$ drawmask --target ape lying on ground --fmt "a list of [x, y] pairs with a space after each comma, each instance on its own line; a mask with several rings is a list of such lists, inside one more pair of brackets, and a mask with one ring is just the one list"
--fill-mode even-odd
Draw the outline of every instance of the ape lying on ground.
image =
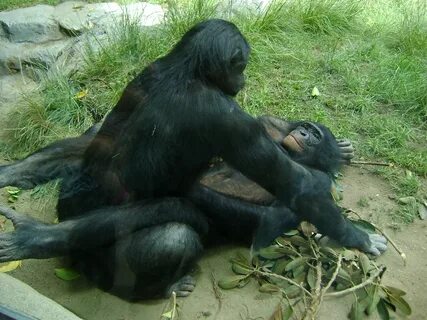
[[[232, 97], [244, 86], [244, 73], [250, 48], [237, 28], [231, 23], [221, 20], [209, 20], [197, 25], [187, 32], [170, 53], [151, 64], [128, 85], [118, 103], [107, 117], [84, 153], [83, 161], [73, 153], [74, 143], [70, 149], [70, 163], [64, 163], [66, 175], [62, 181], [58, 206], [59, 225], [46, 225], [4, 208], [5, 215], [15, 223], [15, 232], [0, 235], [0, 261], [70, 255], [84, 273], [102, 288], [128, 299], [137, 299], [169, 294], [172, 290], [186, 296], [194, 287], [193, 280], [186, 275], [202, 251], [202, 239], [209, 231], [208, 219], [220, 225], [254, 229], [254, 247], [261, 246], [273, 235], [294, 226], [297, 221], [306, 220], [316, 225], [319, 231], [346, 246], [354, 247], [376, 254], [385, 247], [383, 237], [376, 235], [370, 236], [355, 227], [341, 215], [330, 194], [331, 181], [327, 173], [296, 163], [290, 156], [299, 148], [285, 150], [269, 137], [262, 123], [242, 111]], [[267, 207], [230, 198], [198, 185], [197, 182], [213, 157], [220, 157], [233, 167], [275, 196], [278, 200]], [[321, 135], [314, 125], [303, 127], [306, 133], [312, 133], [307, 141], [317, 141]], [[215, 210], [203, 209], [213, 203], [218, 205]], [[91, 140], [89, 131], [85, 137]]]

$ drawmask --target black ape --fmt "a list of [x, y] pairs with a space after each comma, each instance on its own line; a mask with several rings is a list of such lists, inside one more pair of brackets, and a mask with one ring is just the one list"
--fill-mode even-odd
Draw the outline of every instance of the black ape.
[[[193, 284], [186, 274], [202, 250], [200, 237], [206, 234], [208, 226], [203, 214], [191, 201], [202, 207], [205, 198], [228, 198], [201, 187], [192, 189], [212, 158], [218, 156], [277, 197], [280, 202], [274, 214], [263, 214], [257, 217], [259, 226], [255, 239], [261, 244], [265, 239], [262, 235], [275, 233], [288, 227], [298, 220], [308, 220], [317, 226], [319, 230], [345, 245], [376, 253], [380, 244], [345, 220], [330, 196], [330, 180], [327, 174], [298, 164], [291, 159], [283, 149], [269, 137], [260, 122], [243, 112], [232, 98], [243, 86], [249, 46], [234, 24], [221, 20], [210, 20], [197, 25], [187, 32], [170, 53], [151, 64], [128, 85], [121, 99], [109, 115], [86, 151], [82, 166], [63, 182], [58, 205], [58, 214], [62, 222], [57, 225], [44, 225], [4, 209], [6, 216], [12, 219], [17, 230], [13, 233], [0, 235], [0, 261], [28, 258], [40, 258], [68, 254], [82, 263], [81, 269], [101, 287], [131, 300], [165, 294], [173, 290], [184, 295], [191, 291]], [[241, 202], [242, 210], [234, 210], [235, 219], [249, 218], [258, 207]]]

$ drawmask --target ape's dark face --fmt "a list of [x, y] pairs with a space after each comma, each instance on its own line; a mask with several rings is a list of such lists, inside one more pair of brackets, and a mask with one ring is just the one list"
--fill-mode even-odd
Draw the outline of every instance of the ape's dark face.
[[340, 166], [341, 152], [337, 142], [331, 131], [326, 127], [320, 124], [306, 121], [287, 121], [277, 118], [268, 116], [264, 116], [259, 118], [270, 136], [274, 141], [282, 146], [289, 154], [293, 160], [316, 169], [331, 173], [336, 172]]
[[[216, 77], [217, 86], [225, 93], [229, 95], [235, 96], [240, 90], [242, 90], [245, 84], [245, 80], [244, 71], [247, 64], [247, 60], [249, 52], [249, 47], [243, 47], [238, 49], [229, 62], [229, 66], [224, 70], [223, 79]], [[243, 41], [241, 44], [242, 45], [246, 44]]]
[[202, 80], [208, 87], [212, 86], [220, 90], [227, 95], [235, 96], [244, 86], [245, 82], [244, 71], [248, 62], [250, 47], [246, 40], [235, 25], [227, 21], [217, 19], [213, 19], [198, 24], [188, 31], [174, 49], [177, 53], [185, 55], [181, 60], [188, 61], [190, 68], [190, 73], [194, 73], [195, 78]]
[[310, 122], [305, 122], [300, 124], [297, 128], [293, 130], [283, 139], [282, 143], [283, 147], [289, 151], [297, 153], [311, 153], [315, 150], [317, 145], [324, 139], [324, 135], [320, 128], [314, 124]]

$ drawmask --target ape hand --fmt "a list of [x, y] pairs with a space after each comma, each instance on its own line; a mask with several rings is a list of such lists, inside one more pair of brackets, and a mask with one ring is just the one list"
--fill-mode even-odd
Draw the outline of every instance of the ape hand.
[[349, 164], [351, 160], [354, 156], [354, 148], [350, 140], [346, 139], [338, 139], [337, 142], [340, 149], [341, 155], [341, 162], [347, 164]]
[[48, 226], [28, 216], [21, 214], [6, 206], [0, 204], [0, 214], [11, 220], [15, 228], [15, 231], [6, 233], [0, 233], [0, 263], [5, 262], [30, 258], [41, 258], [43, 257], [40, 245], [43, 241], [42, 235], [46, 234], [42, 230]]
[[386, 238], [381, 235], [377, 234], [368, 234], [370, 243], [365, 249], [364, 247], [364, 251], [371, 254], [375, 256], [378, 256], [382, 254], [387, 248], [387, 242]]

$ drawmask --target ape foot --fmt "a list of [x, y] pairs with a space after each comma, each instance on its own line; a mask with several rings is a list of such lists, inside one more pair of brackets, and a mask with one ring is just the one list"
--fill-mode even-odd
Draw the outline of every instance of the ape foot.
[[177, 297], [186, 297], [188, 296], [194, 291], [196, 283], [195, 279], [191, 276], [190, 275], [186, 275], [170, 286], [167, 291], [167, 297], [171, 296], [173, 292], [175, 292]]
[[369, 234], [370, 246], [365, 251], [375, 256], [378, 256], [382, 254], [387, 248], [387, 242], [386, 238], [381, 235], [377, 234]]
[[0, 233], [0, 262], [5, 262], [29, 258], [39, 258], [38, 250], [38, 244], [41, 239], [42, 229], [46, 226], [42, 223], [28, 216], [21, 214], [6, 206], [0, 204], [0, 214], [11, 220], [14, 226], [15, 230], [14, 232]]

